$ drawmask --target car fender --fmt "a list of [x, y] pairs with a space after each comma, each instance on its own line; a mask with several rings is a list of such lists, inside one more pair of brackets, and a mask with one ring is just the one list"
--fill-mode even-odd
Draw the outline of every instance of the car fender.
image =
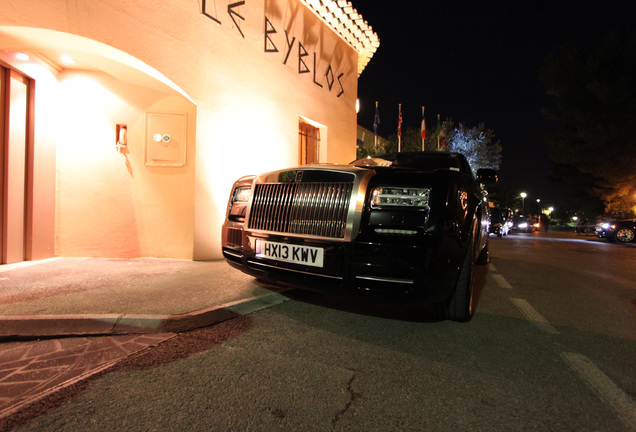
[[471, 184], [467, 176], [459, 172], [448, 170], [435, 172], [436, 182], [439, 188], [446, 183], [446, 199], [444, 217], [444, 232], [455, 234], [459, 243], [464, 251], [467, 246], [470, 239], [472, 227], [475, 220], [480, 203], [475, 194], [471, 189]]

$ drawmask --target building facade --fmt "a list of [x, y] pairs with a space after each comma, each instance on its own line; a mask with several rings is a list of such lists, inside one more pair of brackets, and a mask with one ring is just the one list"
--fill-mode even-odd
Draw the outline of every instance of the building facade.
[[240, 176], [311, 162], [347, 163], [355, 158], [357, 79], [379, 45], [377, 36], [347, 0], [253, 0], [237, 1], [191, 0], [76, 0], [4, 0], [0, 17], [1, 172], [2, 264], [57, 256], [136, 257], [159, 257], [203, 260], [220, 258], [220, 231], [231, 183]]

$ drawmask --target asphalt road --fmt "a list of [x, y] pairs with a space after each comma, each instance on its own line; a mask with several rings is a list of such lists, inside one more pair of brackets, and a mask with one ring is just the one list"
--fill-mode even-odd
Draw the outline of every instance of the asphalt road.
[[14, 430], [63, 431], [140, 431], [232, 431], [636, 431], [636, 248], [585, 239], [575, 240], [537, 234], [516, 234], [503, 238], [491, 237], [491, 264], [478, 269], [480, 295], [475, 318], [466, 324], [435, 320], [427, 311], [412, 306], [394, 307], [368, 302], [296, 292], [283, 304], [217, 326], [180, 335], [120, 364], [117, 368], [75, 388], [65, 390]]

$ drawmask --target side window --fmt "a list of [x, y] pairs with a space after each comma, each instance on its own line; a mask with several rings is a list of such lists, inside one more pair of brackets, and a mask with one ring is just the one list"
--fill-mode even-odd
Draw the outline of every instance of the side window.
[[320, 162], [319, 161], [320, 128], [319, 128], [304, 122], [300, 120], [299, 125], [299, 164], [302, 165]]

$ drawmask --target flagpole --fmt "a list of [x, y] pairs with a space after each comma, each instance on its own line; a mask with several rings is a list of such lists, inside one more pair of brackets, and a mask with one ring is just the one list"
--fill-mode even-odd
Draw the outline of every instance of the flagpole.
[[426, 128], [425, 121], [425, 108], [426, 107], [422, 106], [422, 120], [421, 127], [422, 147], [422, 151], [425, 151]]
[[437, 117], [438, 117], [437, 126], [437, 151], [441, 150], [440, 149], [440, 139], [441, 127], [440, 118], [440, 114], [438, 114]]
[[375, 136], [374, 145], [374, 149], [376, 153], [378, 149], [378, 134], [379, 120], [378, 105], [378, 101], [376, 101], [375, 104], [374, 126], [374, 138]]
[[402, 151], [401, 150], [401, 128], [402, 120], [401, 105], [402, 105], [400, 102], [399, 106], [399, 110], [398, 129], [398, 152]]

